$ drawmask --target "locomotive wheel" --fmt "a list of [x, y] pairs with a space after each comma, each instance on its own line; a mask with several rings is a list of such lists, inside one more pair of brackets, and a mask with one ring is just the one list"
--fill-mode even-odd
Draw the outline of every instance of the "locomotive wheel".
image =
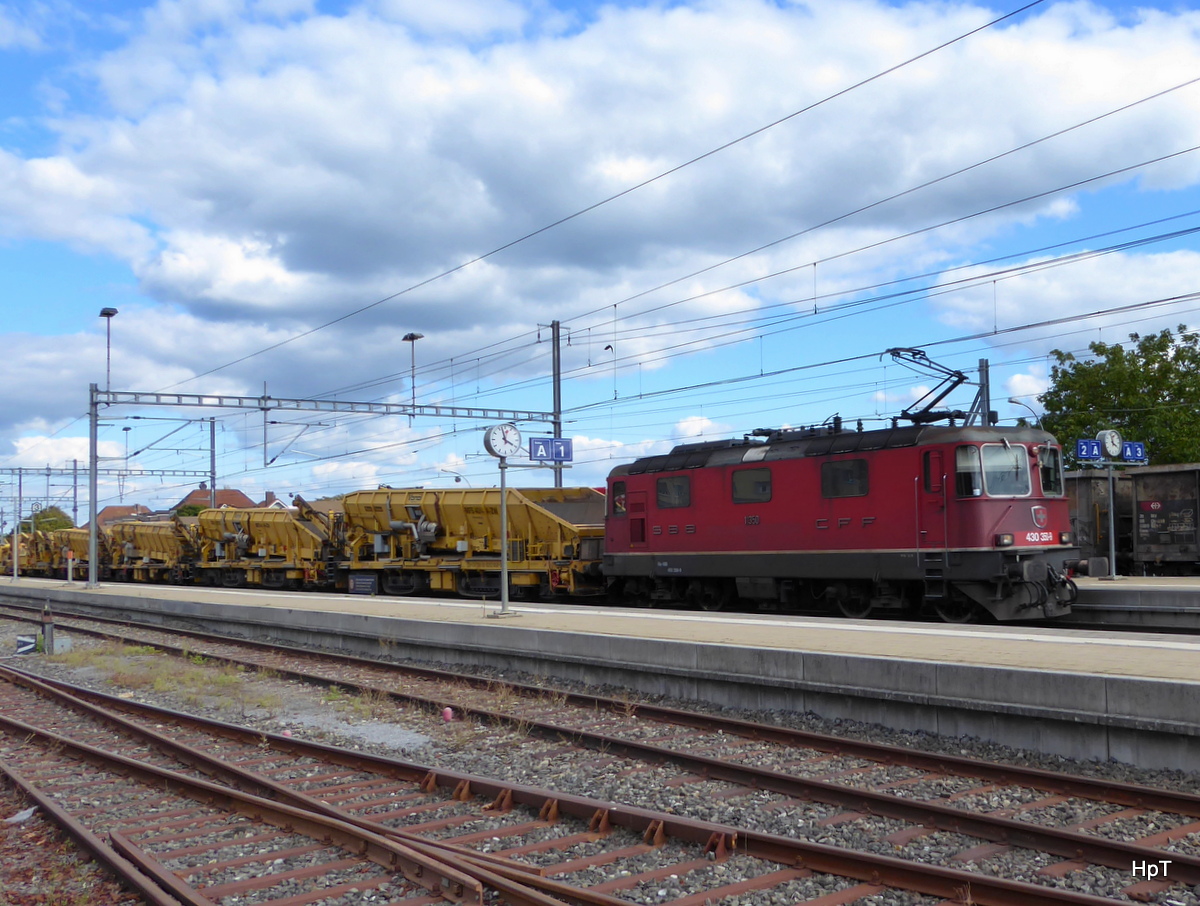
[[978, 622], [982, 614], [979, 605], [968, 596], [956, 589], [950, 588], [946, 596], [935, 601], [935, 611], [941, 620], [948, 623], [963, 624]]
[[826, 589], [826, 597], [832, 601], [837, 610], [842, 616], [853, 619], [863, 619], [868, 617], [874, 607], [869, 589], [837, 581]]
[[852, 594], [837, 599], [837, 608], [840, 614], [850, 619], [864, 619], [869, 616], [873, 608], [872, 602], [868, 594]]

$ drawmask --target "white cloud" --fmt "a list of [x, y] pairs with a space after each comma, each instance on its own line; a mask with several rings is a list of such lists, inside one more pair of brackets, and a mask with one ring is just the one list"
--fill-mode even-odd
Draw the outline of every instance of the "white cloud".
[[36, 27], [25, 21], [13, 11], [0, 9], [0, 49], [12, 49], [16, 48], [37, 49], [42, 43], [41, 37]]
[[[752, 340], [757, 356], [779, 355], [782, 367], [932, 339], [931, 335], [993, 329], [1176, 294], [1196, 272], [1197, 252], [1127, 252], [894, 309], [833, 322], [823, 331], [748, 322], [754, 314], [803, 315], [832, 308], [850, 289], [992, 256], [998, 246], [1090, 231], [1105, 189], [1054, 196], [892, 242], [903, 234], [1200, 143], [1200, 86], [1182, 90], [890, 202], [882, 199], [1193, 77], [1200, 50], [1200, 13], [1149, 11], [1122, 19], [1087, 3], [1051, 4], [907, 67], [476, 264], [264, 356], [250, 355], [464, 263], [981, 24], [994, 14], [981, 6], [902, 5], [856, 0], [789, 5], [757, 0], [601, 6], [589, 22], [534, 2], [363, 0], [334, 16], [310, 0], [159, 0], [128, 21], [120, 46], [44, 79], [44, 92], [65, 94], [51, 150], [0, 149], [0, 235], [59, 242], [124, 261], [154, 304], [123, 314], [114, 333], [113, 386], [161, 388], [245, 356], [247, 362], [204, 378], [204, 390], [305, 395], [343, 387], [382, 395], [408, 390], [406, 331], [422, 331], [421, 363], [458, 357], [456, 383], [487, 384], [544, 372], [550, 356], [528, 348], [480, 366], [468, 351], [556, 320], [568, 321], [573, 340], [564, 360], [600, 398], [633, 396], [635, 382], [680, 366], [683, 344], [694, 341], [716, 363], [721, 343]], [[30, 406], [55, 426], [81, 408], [81, 389], [103, 372], [103, 345], [94, 334], [48, 340], [24, 337], [0, 370], [0, 383], [39, 372], [20, 405], [0, 403], [1, 443], [28, 432]], [[1167, 209], [1180, 190], [1200, 184], [1200, 154], [1109, 182], [1130, 208]], [[742, 414], [688, 402], [618, 436], [708, 438], [738, 433]], [[589, 424], [576, 448], [610, 462], [669, 441], [621, 441]], [[1126, 331], [1125, 317], [1048, 331], [1033, 351]], [[328, 481], [370, 481], [390, 473], [377, 464], [359, 476], [350, 466], [329, 469]], [[445, 376], [419, 378], [419, 388], [447, 399], [462, 391]], [[803, 235], [709, 272], [685, 276], [795, 233]], [[837, 386], [818, 405], [853, 415]], [[785, 270], [783, 276], [708, 296], [703, 293]], [[0, 46], [13, 39], [14, 16], [0, 12]], [[399, 471], [422, 459], [410, 450], [392, 460]], [[705, 364], [696, 384], [719, 377], [720, 364]], [[883, 404], [909, 393], [890, 381]], [[1014, 394], [1037, 369], [1004, 384]]]

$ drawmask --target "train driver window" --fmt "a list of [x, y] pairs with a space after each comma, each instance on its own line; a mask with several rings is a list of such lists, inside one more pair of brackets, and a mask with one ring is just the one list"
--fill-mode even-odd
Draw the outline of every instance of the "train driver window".
[[656, 486], [657, 507], [662, 508], [676, 508], [690, 506], [690, 477], [685, 475], [658, 478]]
[[851, 460], [828, 461], [821, 464], [821, 475], [822, 497], [833, 498], [867, 496], [869, 489], [867, 462], [864, 458]]
[[1037, 448], [1038, 462], [1042, 493], [1047, 496], [1062, 496], [1064, 492], [1064, 481], [1060, 450], [1047, 444]]
[[733, 472], [732, 477], [732, 502], [737, 503], [757, 503], [770, 501], [772, 489], [770, 468], [746, 469]]
[[612, 483], [611, 489], [612, 497], [611, 501], [612, 505], [611, 513], [616, 516], [625, 515], [626, 511], [626, 483], [622, 481]]
[[982, 473], [980, 464], [978, 448], [973, 446], [961, 446], [956, 449], [956, 494], [960, 497], [976, 497], [982, 495]]
[[982, 452], [985, 487], [989, 496], [1028, 496], [1031, 491], [1031, 481], [1028, 449], [1022, 445], [992, 443], [982, 445]]

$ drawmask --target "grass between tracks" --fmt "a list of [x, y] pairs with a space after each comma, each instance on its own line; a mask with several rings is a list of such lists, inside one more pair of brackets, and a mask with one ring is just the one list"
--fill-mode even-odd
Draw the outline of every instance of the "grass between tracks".
[[275, 716], [284, 703], [280, 695], [255, 686], [244, 668], [216, 663], [194, 655], [182, 658], [167, 655], [151, 647], [130, 646], [117, 643], [77, 648], [65, 654], [54, 656], [51, 661], [78, 670], [90, 670], [102, 675], [110, 685], [129, 691], [145, 690], [177, 697], [186, 705], [230, 711], [244, 716], [251, 711], [260, 711]]

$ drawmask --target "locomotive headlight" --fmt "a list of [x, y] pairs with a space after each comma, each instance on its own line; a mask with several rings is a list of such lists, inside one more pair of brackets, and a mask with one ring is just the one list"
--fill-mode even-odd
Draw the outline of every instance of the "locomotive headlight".
[[1011, 533], [1003, 533], [995, 535], [995, 546], [1000, 547], [1008, 547], [1014, 545], [1014, 535]]
[[1060, 532], [1060, 543], [1064, 545], [1070, 545], [1072, 542], [1072, 534], [1069, 532]]

